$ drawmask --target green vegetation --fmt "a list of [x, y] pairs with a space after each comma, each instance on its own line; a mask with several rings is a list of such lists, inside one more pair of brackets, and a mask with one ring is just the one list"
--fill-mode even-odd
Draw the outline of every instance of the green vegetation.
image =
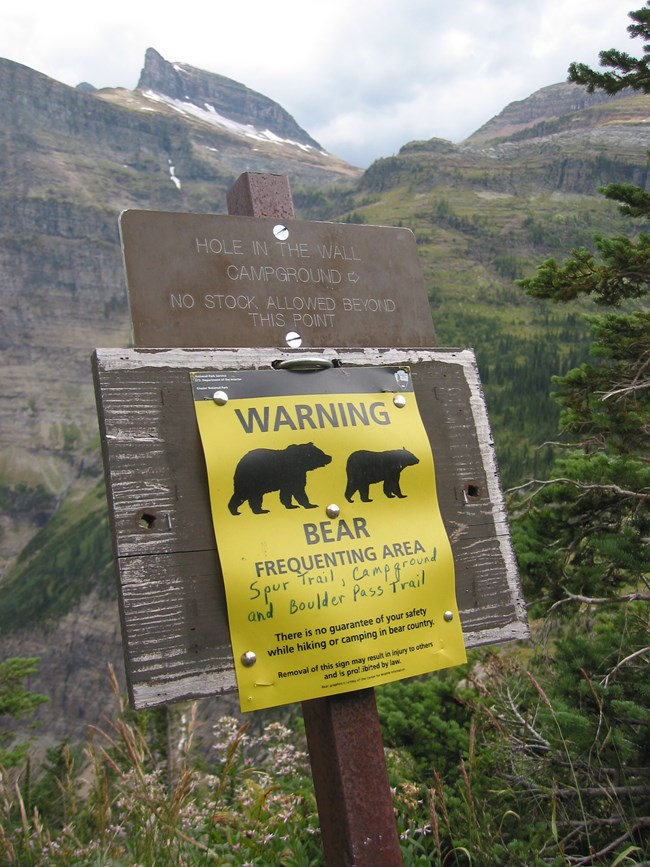
[[[644, 54], [640, 59], [616, 49], [611, 49], [600, 52], [600, 65], [611, 70], [607, 72], [598, 72], [582, 63], [572, 63], [569, 68], [570, 81], [586, 85], [589, 92], [600, 89], [612, 95], [628, 88], [646, 93], [650, 93], [650, 57], [647, 40], [644, 46]], [[628, 14], [633, 23], [627, 27], [631, 37], [648, 40], [650, 33], [650, 9], [647, 4], [643, 7]]]
[[98, 586], [101, 592], [112, 592], [114, 577], [104, 486], [101, 482], [77, 502], [69, 498], [22, 551], [15, 566], [3, 580], [3, 602], [0, 608], [0, 632], [6, 632], [61, 616], [71, 609], [86, 592]]
[[[24, 683], [28, 678], [36, 673], [38, 658], [24, 658], [16, 657], [0, 661], [0, 720], [7, 717], [17, 720], [22, 720], [33, 715], [38, 706], [48, 700], [46, 696], [30, 691]], [[24, 760], [27, 754], [27, 743], [23, 741], [9, 745], [16, 737], [10, 729], [6, 731], [0, 728], [0, 768], [8, 769], [13, 767]]]
[[[5, 772], [0, 776], [0, 860], [6, 865], [66, 865], [149, 865], [158, 867], [221, 864], [280, 864], [298, 867], [322, 863], [314, 798], [303, 740], [280, 723], [268, 723], [257, 736], [231, 716], [219, 719], [209, 740], [209, 761], [198, 759], [192, 745], [197, 733], [193, 707], [182, 721], [177, 773], [171, 780], [152, 750], [153, 715], [144, 713], [134, 716], [122, 708], [115, 721], [103, 730], [93, 728], [84, 755], [65, 746], [49, 751], [45, 772], [37, 782]], [[82, 776], [88, 783], [80, 787]]]
[[[435, 676], [392, 684], [377, 691], [397, 827], [405, 867], [430, 867], [450, 864], [513, 867], [582, 864], [643, 864], [649, 855], [648, 680], [640, 677], [636, 662], [610, 657], [616, 639], [642, 643], [648, 626], [638, 603], [587, 631], [590, 614], [573, 616], [554, 638], [551, 664], [543, 639], [524, 664], [515, 653], [472, 652], [468, 666]], [[143, 864], [147, 867], [223, 864], [320, 867], [324, 865], [314, 795], [299, 716], [282, 725], [261, 715], [256, 726], [223, 716], [202, 739], [195, 706], [182, 708], [175, 755], [160, 753], [159, 715], [148, 712], [132, 715], [121, 702], [116, 718], [101, 729], [92, 726], [84, 751], [63, 744], [49, 750], [41, 774], [32, 774], [29, 764], [0, 773], [0, 860], [9, 865], [54, 867]]]

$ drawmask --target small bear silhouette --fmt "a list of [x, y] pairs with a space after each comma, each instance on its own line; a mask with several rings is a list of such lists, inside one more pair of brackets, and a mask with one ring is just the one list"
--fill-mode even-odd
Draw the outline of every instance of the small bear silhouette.
[[400, 488], [400, 474], [405, 467], [418, 464], [420, 460], [409, 451], [403, 448], [388, 451], [376, 452], [361, 450], [351, 453], [346, 464], [347, 480], [345, 496], [348, 502], [352, 502], [354, 494], [358, 491], [362, 502], [372, 502], [369, 497], [369, 485], [383, 481], [383, 491], [386, 497], [391, 498], [396, 497], [401, 498], [405, 497]]
[[268, 513], [269, 509], [262, 509], [263, 494], [277, 490], [282, 504], [288, 509], [297, 508], [292, 499], [306, 509], [317, 508], [309, 501], [306, 489], [306, 472], [328, 465], [332, 459], [312, 443], [290, 445], [282, 451], [262, 448], [253, 450], [244, 455], [237, 465], [234, 475], [234, 492], [228, 504], [231, 514], [238, 515], [240, 506], [247, 500], [253, 513], [258, 514]]

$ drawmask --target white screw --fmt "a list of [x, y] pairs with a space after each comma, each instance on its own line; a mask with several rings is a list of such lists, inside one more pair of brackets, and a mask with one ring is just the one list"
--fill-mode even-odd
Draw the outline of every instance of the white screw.
[[299, 348], [302, 343], [302, 339], [300, 335], [296, 332], [290, 332], [285, 335], [285, 340], [288, 346], [292, 348]]

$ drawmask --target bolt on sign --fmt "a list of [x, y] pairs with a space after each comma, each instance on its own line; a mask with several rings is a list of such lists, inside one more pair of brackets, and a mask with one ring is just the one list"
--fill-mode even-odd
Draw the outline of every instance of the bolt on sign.
[[119, 217], [135, 344], [141, 347], [257, 346], [262, 347], [365, 347], [403, 345], [425, 348], [436, 343], [414, 236], [409, 229], [292, 220], [280, 223], [275, 219], [127, 210]]
[[459, 664], [466, 659], [456, 599], [452, 552], [437, 501], [433, 457], [417, 405], [409, 367], [347, 368], [191, 373], [195, 409], [206, 461], [212, 514], [226, 592], [229, 625], [242, 710], [247, 711], [369, 687]]

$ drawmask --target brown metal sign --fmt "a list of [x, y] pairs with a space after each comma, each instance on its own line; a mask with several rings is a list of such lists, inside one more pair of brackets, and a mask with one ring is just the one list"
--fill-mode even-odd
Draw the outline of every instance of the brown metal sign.
[[435, 346], [435, 336], [413, 234], [409, 229], [331, 223], [150, 211], [128, 210], [121, 215], [120, 225], [135, 342], [139, 347], [320, 347]]

